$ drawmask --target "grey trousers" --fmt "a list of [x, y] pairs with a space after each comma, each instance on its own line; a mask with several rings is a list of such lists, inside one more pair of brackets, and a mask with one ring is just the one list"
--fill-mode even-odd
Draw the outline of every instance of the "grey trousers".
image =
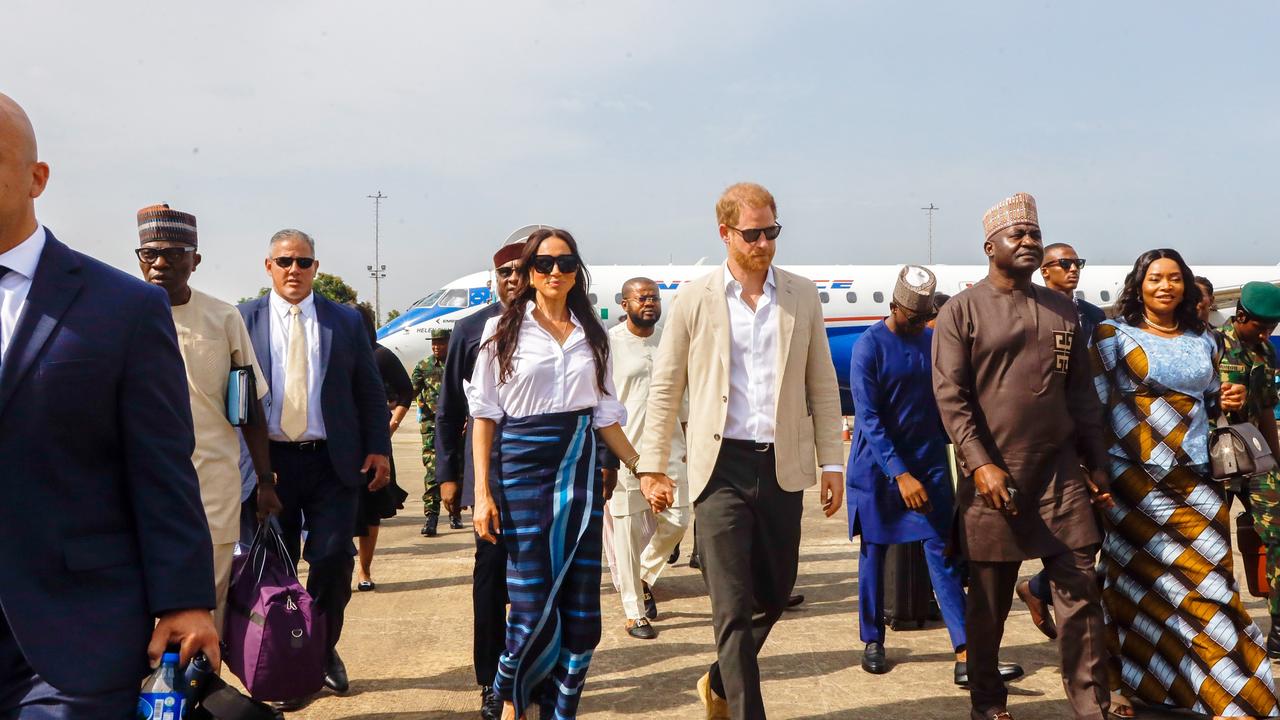
[[711, 601], [718, 660], [709, 668], [712, 689], [728, 701], [733, 720], [763, 720], [766, 716], [760, 690], [760, 673], [756, 658], [772, 628], [785, 609], [797, 576], [803, 492], [787, 492], [778, 487], [773, 447], [725, 439], [707, 487], [695, 502], [695, 536]]
[[[1076, 719], [1103, 720], [1110, 704], [1107, 670], [1106, 632], [1095, 568], [1096, 545], [1042, 559], [1050, 583], [1057, 625], [1062, 677], [1067, 698]], [[997, 664], [1000, 645], [1021, 562], [981, 562], [969, 561], [970, 583], [966, 619], [968, 642], [968, 666], [972, 707], [979, 712], [1007, 706], [1007, 690], [999, 675]]]

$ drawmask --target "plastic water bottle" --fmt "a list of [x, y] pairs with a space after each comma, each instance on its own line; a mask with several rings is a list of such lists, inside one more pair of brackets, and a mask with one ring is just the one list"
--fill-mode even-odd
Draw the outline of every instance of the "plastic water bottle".
[[143, 683], [138, 704], [137, 715], [138, 720], [181, 720], [185, 714], [185, 696], [183, 690], [177, 686], [176, 680], [178, 673], [179, 654], [172, 652], [163, 653], [161, 665]]

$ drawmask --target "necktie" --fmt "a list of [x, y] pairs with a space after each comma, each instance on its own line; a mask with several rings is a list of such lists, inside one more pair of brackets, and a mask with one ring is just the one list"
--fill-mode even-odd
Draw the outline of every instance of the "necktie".
[[284, 395], [281, 419], [281, 431], [293, 441], [302, 436], [307, 431], [308, 397], [308, 367], [309, 357], [306, 334], [303, 326], [300, 308], [296, 305], [291, 305], [289, 310], [290, 316], [289, 340], [286, 361]]

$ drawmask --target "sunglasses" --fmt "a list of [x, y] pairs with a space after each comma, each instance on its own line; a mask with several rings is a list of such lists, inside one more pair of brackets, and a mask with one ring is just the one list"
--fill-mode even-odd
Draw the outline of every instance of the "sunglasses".
[[575, 273], [580, 267], [580, 259], [575, 255], [570, 254], [557, 256], [547, 255], [535, 255], [532, 259], [532, 268], [543, 275], [551, 273], [553, 267], [558, 267], [561, 272], [567, 274]]
[[501, 279], [507, 279], [515, 273], [517, 268], [508, 266], [495, 268], [495, 274]]
[[315, 258], [307, 257], [301, 257], [282, 256], [271, 259], [277, 266], [284, 269], [288, 269], [296, 262], [299, 268], [305, 270], [311, 268], [315, 262]]
[[779, 236], [782, 228], [781, 224], [775, 224], [765, 228], [742, 229], [731, 226], [726, 226], [731, 229], [737, 231], [748, 244], [753, 244], [759, 240], [762, 233], [766, 240], [773, 241]]
[[911, 315], [907, 316], [907, 324], [913, 326], [922, 326], [937, 318], [937, 312], [931, 312], [933, 313]]
[[148, 265], [152, 265], [162, 256], [168, 264], [175, 264], [182, 260], [187, 254], [196, 252], [196, 247], [192, 246], [177, 246], [179, 247], [158, 248], [144, 247], [135, 249], [135, 253], [140, 261]]
[[1064, 271], [1070, 271], [1073, 266], [1079, 270], [1084, 268], [1087, 260], [1078, 258], [1074, 259], [1064, 258], [1045, 263], [1041, 268], [1046, 268], [1056, 266]]

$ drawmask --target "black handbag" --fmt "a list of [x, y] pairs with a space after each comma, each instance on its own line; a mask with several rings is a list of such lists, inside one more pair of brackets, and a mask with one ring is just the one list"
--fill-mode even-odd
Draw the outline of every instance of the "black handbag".
[[1212, 478], [1221, 481], [1267, 474], [1276, 468], [1276, 461], [1266, 440], [1255, 425], [1245, 422], [1216, 427], [1210, 431], [1209, 440], [1210, 465]]

